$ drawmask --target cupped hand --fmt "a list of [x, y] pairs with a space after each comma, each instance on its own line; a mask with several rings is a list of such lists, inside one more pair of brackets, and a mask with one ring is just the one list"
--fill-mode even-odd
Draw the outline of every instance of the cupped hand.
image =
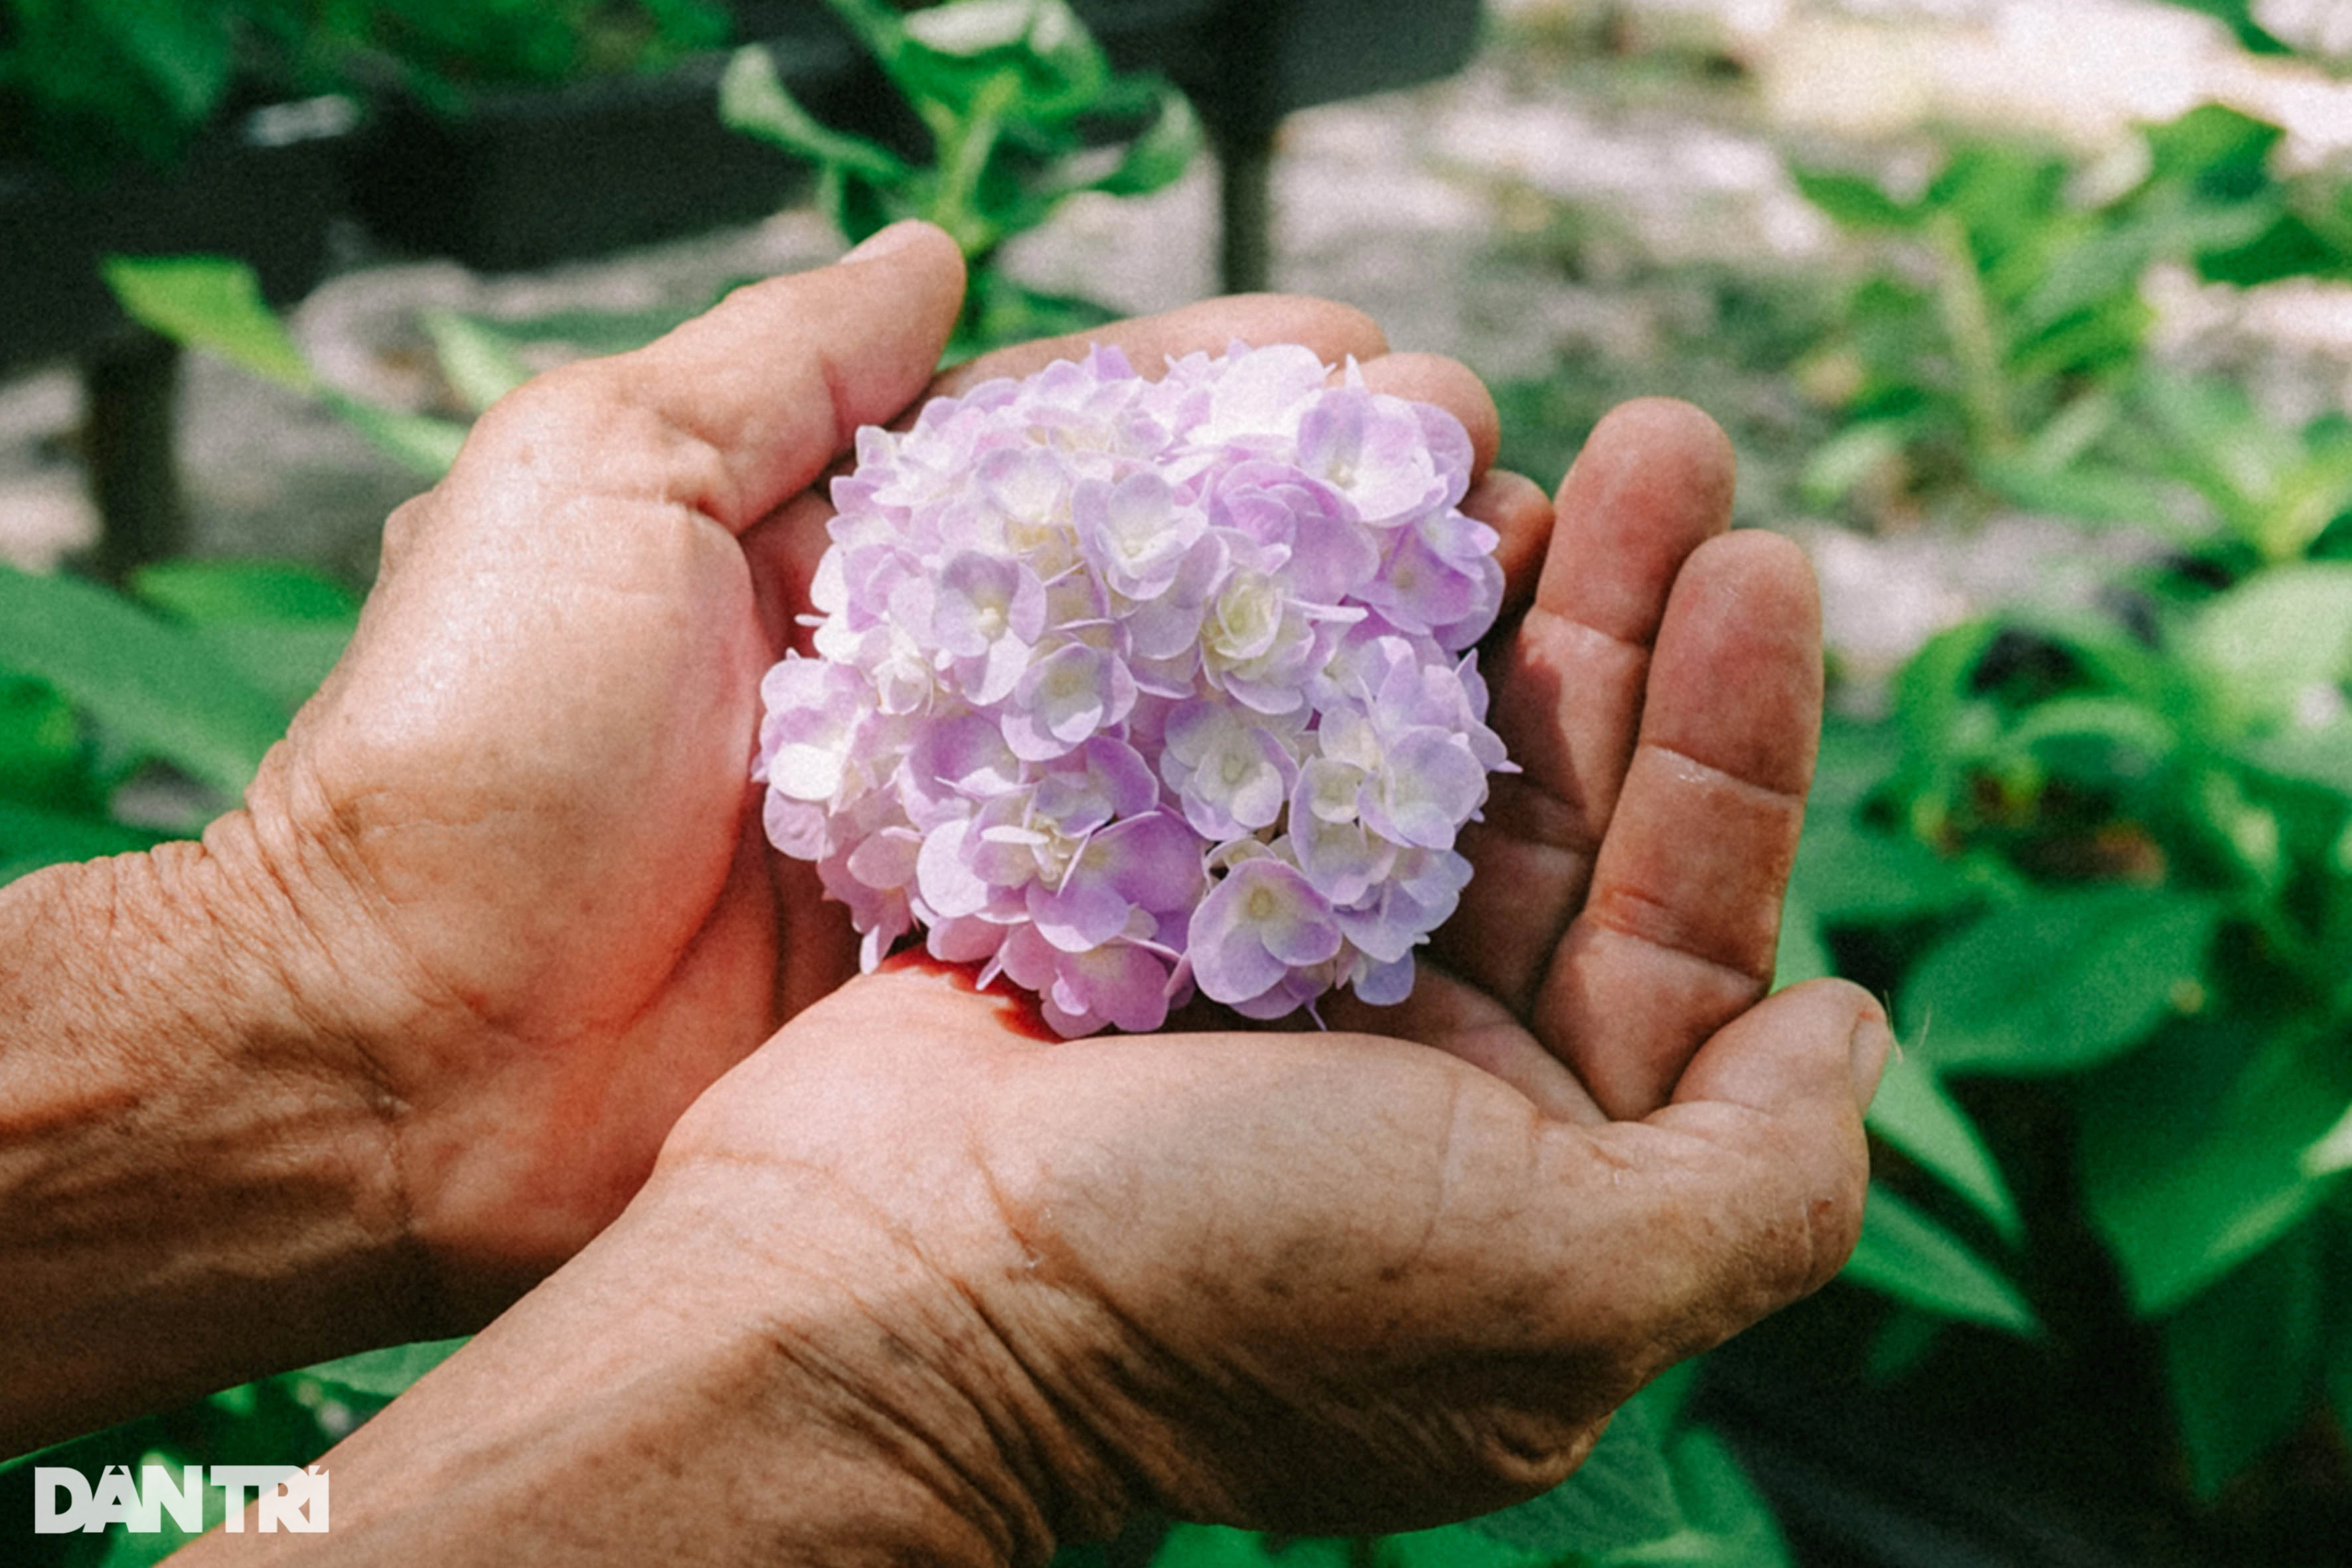
[[[1614, 1407], [1652, 1374], [1825, 1281], [1853, 1245], [1867, 1173], [1861, 1120], [1889, 1043], [1879, 1007], [1855, 987], [1824, 981], [1768, 998], [1780, 896], [1811, 765], [1821, 697], [1817, 609], [1802, 558], [1769, 535], [1726, 535], [1731, 478], [1727, 443], [1688, 407], [1645, 402], [1603, 422], [1551, 509], [1526, 482], [1489, 474], [1475, 494], [1507, 538], [1519, 610], [1486, 651], [1494, 722], [1525, 772], [1501, 780], [1467, 851], [1477, 874], [1400, 1007], [1333, 1006], [1331, 1032], [1224, 1030], [1054, 1043], [1024, 999], [919, 959], [899, 959], [811, 1006], [682, 1119], [647, 1194], [647, 1231], [721, 1214], [745, 1257], [837, 1276], [891, 1350], [877, 1363], [826, 1349], [826, 1381], [902, 1390], [916, 1362], [1014, 1478], [990, 1501], [1009, 1542], [1105, 1530], [1131, 1504], [1298, 1532], [1405, 1529], [1499, 1506], [1555, 1482], [1580, 1460]], [[1475, 414], [1474, 395], [1442, 363], [1398, 360], [1380, 374]], [[969, 1452], [899, 1393], [884, 1425], [916, 1429], [919, 1453]]]
[[[473, 1327], [579, 1248], [637, 1190], [678, 1111], [783, 1021], [856, 972], [855, 938], [808, 868], [768, 851], [749, 776], [761, 676], [793, 635], [828, 511], [823, 480], [859, 425], [899, 417], [929, 387], [963, 288], [955, 247], [937, 230], [911, 224], [885, 233], [847, 263], [751, 287], [645, 351], [572, 366], [534, 381], [484, 416], [448, 478], [388, 524], [381, 574], [350, 652], [264, 766], [244, 812], [207, 836], [257, 962], [276, 971], [320, 1050], [377, 1106], [403, 1226], [425, 1263], [417, 1336]], [[1104, 331], [1147, 364], [1160, 353], [1284, 338], [1370, 359], [1382, 345], [1357, 313], [1311, 301], [1259, 298], [1221, 302]], [[1485, 396], [1460, 369], [1402, 355], [1383, 375], [1446, 390], [1477, 413]], [[938, 380], [939, 390], [1028, 369], [1078, 344], [1016, 349]]]

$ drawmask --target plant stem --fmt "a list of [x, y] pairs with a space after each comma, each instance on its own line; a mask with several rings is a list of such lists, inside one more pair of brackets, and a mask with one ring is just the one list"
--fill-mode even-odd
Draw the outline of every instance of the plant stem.
[[2000, 456], [2012, 452], [2020, 441], [2008, 403], [2000, 365], [2000, 342], [1966, 228], [1956, 216], [1948, 211], [1936, 214], [1927, 228], [1937, 259], [1937, 303], [1960, 372], [1962, 402], [1971, 427], [1972, 443]]
[[973, 204], [979, 184], [1003, 127], [1005, 113], [1018, 99], [1021, 84], [1017, 71], [1004, 70], [991, 77], [974, 97], [971, 116], [939, 147], [941, 161], [932, 214], [933, 220], [956, 237], [969, 258], [989, 248], [998, 237], [992, 224]]

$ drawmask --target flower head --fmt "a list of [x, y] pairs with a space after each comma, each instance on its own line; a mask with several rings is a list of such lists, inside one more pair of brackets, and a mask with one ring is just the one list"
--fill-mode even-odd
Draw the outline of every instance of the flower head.
[[767, 676], [756, 776], [769, 785], [764, 821], [781, 850], [816, 863], [828, 894], [849, 905], [868, 967], [917, 926], [936, 957], [980, 964], [1037, 994], [1045, 1017], [1065, 1035], [1155, 1027], [1193, 988], [1251, 1016], [1279, 1017], [1341, 984], [1381, 1005], [1410, 994], [1415, 948], [1454, 909], [1470, 868], [1453, 842], [1484, 804], [1488, 773], [1508, 767], [1469, 647], [1493, 622], [1502, 596], [1494, 531], [1460, 512], [1473, 462], [1466, 435], [1444, 411], [1370, 392], [1352, 363], [1336, 374], [1305, 348], [1234, 346], [1223, 355], [1189, 354], [1148, 381], [1111, 349], [929, 404], [904, 435], [861, 429], [813, 587], [815, 658], [791, 654]]

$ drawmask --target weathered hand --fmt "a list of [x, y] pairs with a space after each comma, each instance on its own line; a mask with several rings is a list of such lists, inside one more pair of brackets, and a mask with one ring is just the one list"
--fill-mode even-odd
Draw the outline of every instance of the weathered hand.
[[1766, 995], [1773, 972], [1780, 906], [1812, 770], [1822, 700], [1819, 611], [1809, 568], [1794, 545], [1769, 532], [1727, 533], [1734, 475], [1730, 445], [1705, 416], [1683, 404], [1652, 400], [1624, 405], [1600, 425], [1558, 495], [1556, 525], [1527, 613], [1495, 637], [1485, 665], [1494, 689], [1493, 723], [1525, 772], [1496, 778], [1483, 822], [1466, 831], [1462, 847], [1478, 868], [1457, 914], [1436, 936], [1412, 997], [1398, 1009], [1340, 1008], [1336, 1020], [1435, 1045], [1504, 1076], [1549, 1113], [1585, 1121], [1643, 1117], [1666, 1102], [1700, 1045]]
[[[1527, 772], [1503, 783], [1473, 844], [1478, 877], [1406, 1005], [1339, 1010], [1348, 1033], [1217, 1031], [1050, 1043], [1022, 997], [973, 993], [963, 973], [904, 959], [813, 1005], [690, 1110], [666, 1147], [640, 1233], [723, 1213], [740, 1252], [834, 1284], [894, 1352], [805, 1321], [780, 1342], [817, 1345], [828, 1381], [889, 1389], [890, 1419], [925, 1432], [925, 1406], [904, 1394], [907, 1361], [957, 1394], [915, 1451], [1003, 1453], [1006, 1482], [990, 1491], [987, 1463], [946, 1466], [950, 1512], [983, 1504], [1013, 1548], [1105, 1528], [1133, 1502], [1299, 1532], [1407, 1528], [1501, 1505], [1554, 1482], [1580, 1458], [1613, 1408], [1652, 1374], [1825, 1281], [1852, 1247], [1867, 1171], [1860, 1121], [1888, 1044], [1876, 1004], [1833, 981], [1764, 999], [1819, 716], [1819, 637], [1809, 574], [1782, 541], [1721, 533], [1730, 496], [1727, 446], [1693, 410], [1633, 405], [1602, 425], [1568, 483], [1530, 608], [1494, 646], [1495, 721]], [[1490, 479], [1485, 500], [1520, 542], [1543, 524], [1526, 491]]]
[[[853, 263], [752, 287], [649, 349], [544, 376], [491, 410], [446, 482], [397, 514], [354, 647], [264, 769], [246, 812], [210, 835], [215, 864], [265, 918], [256, 937], [315, 1034], [379, 1109], [406, 1235], [426, 1261], [433, 1304], [415, 1333], [471, 1327], [574, 1251], [628, 1201], [677, 1112], [785, 1019], [856, 973], [854, 937], [807, 868], [767, 850], [748, 777], [761, 676], [793, 635], [829, 510], [821, 479], [858, 425], [898, 416], [924, 390], [961, 298], [961, 264], [943, 235], [912, 225]], [[1495, 441], [1492, 409], [1466, 371], [1412, 355], [1383, 361], [1378, 335], [1358, 313], [1310, 301], [1260, 298], [1213, 303], [1103, 332], [1149, 364], [1163, 353], [1284, 338], [1375, 361], [1380, 380], [1466, 405], [1486, 458]], [[1026, 369], [1077, 344], [1029, 345], [950, 374], [940, 387]]]
[[651, 348], [541, 376], [484, 417], [448, 478], [387, 524], [382, 572], [350, 652], [264, 766], [243, 815], [216, 826], [207, 841], [247, 908], [271, 910], [256, 940], [319, 1036], [379, 1108], [410, 1238], [432, 1262], [446, 1325], [468, 1328], [572, 1252], [626, 1203], [676, 1114], [705, 1086], [840, 973], [829, 921], [811, 921], [814, 889], [762, 852], [746, 778], [761, 673], [774, 656], [783, 616], [759, 544], [769, 517], [817, 479], [857, 423], [890, 418], [925, 386], [961, 299], [961, 266], [942, 236], [914, 229], [884, 254], [751, 288]]
[[[1558, 1480], [1643, 1380], [1826, 1279], [1852, 1247], [1866, 1172], [1860, 1121], [1888, 1043], [1876, 1005], [1833, 981], [1761, 999], [1819, 701], [1811, 587], [1799, 562], [1769, 538], [1719, 539], [1730, 480], [1721, 437], [1686, 408], [1650, 403], [1607, 421], [1570, 480], [1543, 564], [1551, 508], [1527, 482], [1490, 473], [1473, 493], [1504, 536], [1523, 616], [1488, 650], [1496, 719], [1528, 772], [1498, 792], [1475, 844], [1479, 879], [1406, 1007], [1347, 1020], [1381, 1033], [1233, 1030], [1056, 1042], [1017, 995], [974, 993], [965, 973], [901, 958], [809, 1005], [687, 1110], [637, 1200], [576, 1259], [333, 1455], [338, 1538], [460, 1563], [562, 1548], [581, 1562], [634, 1554], [653, 1539], [669, 1562], [737, 1561], [750, 1542], [778, 1562], [1041, 1563], [1055, 1542], [1108, 1532], [1134, 1506], [1307, 1533], [1405, 1529], [1503, 1505]], [[1380, 353], [1361, 319], [1291, 303], [1239, 301], [1128, 329], [1139, 363], [1243, 313], [1331, 354], [1365, 356], [1375, 381], [1454, 407], [1491, 455], [1492, 411], [1459, 366]], [[822, 506], [803, 501], [776, 544], [786, 576], [805, 573], [821, 543]]]

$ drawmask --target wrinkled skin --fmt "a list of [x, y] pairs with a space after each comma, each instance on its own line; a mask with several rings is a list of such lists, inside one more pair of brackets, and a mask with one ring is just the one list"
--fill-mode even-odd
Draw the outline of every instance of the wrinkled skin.
[[[1332, 1033], [1226, 1029], [1052, 1044], [1023, 1003], [916, 960], [856, 978], [850, 937], [805, 870], [766, 853], [747, 784], [759, 674], [787, 643], [824, 536], [821, 477], [856, 425], [898, 417], [923, 387], [961, 282], [943, 237], [914, 229], [886, 255], [749, 290], [655, 348], [546, 376], [492, 411], [447, 482], [396, 517], [356, 646], [256, 785], [247, 838], [218, 846], [277, 911], [289, 984], [377, 1100], [409, 1233], [436, 1283], [432, 1332], [477, 1323], [629, 1211], [604, 1241], [483, 1340], [481, 1368], [567, 1316], [605, 1258], [640, 1280], [719, 1293], [796, 1361], [901, 1436], [891, 1454], [981, 1453], [940, 1495], [975, 1494], [1010, 1556], [1107, 1528], [1135, 1504], [1292, 1530], [1401, 1528], [1499, 1505], [1558, 1479], [1647, 1376], [1825, 1280], [1853, 1246], [1865, 1176], [1860, 1118], [1886, 1046], [1876, 1005], [1836, 982], [1764, 998], [1820, 714], [1818, 615], [1802, 558], [1771, 535], [1727, 535], [1732, 460], [1719, 431], [1679, 404], [1633, 404], [1601, 426], [1556, 500], [1492, 464], [1493, 405], [1457, 364], [1395, 353], [1351, 310], [1276, 298], [1224, 301], [1106, 332], [1142, 365], [1169, 351], [1285, 339], [1362, 361], [1372, 386], [1451, 407], [1473, 434], [1481, 476], [1465, 508], [1501, 530], [1511, 604], [1484, 658], [1496, 727], [1519, 763], [1464, 845], [1478, 873], [1403, 1006], [1332, 1008]], [[936, 384], [1033, 369], [1068, 345], [1030, 345]], [[724, 1284], [697, 1261], [723, 1235]], [[390, 1454], [399, 1421], [353, 1446]]]

